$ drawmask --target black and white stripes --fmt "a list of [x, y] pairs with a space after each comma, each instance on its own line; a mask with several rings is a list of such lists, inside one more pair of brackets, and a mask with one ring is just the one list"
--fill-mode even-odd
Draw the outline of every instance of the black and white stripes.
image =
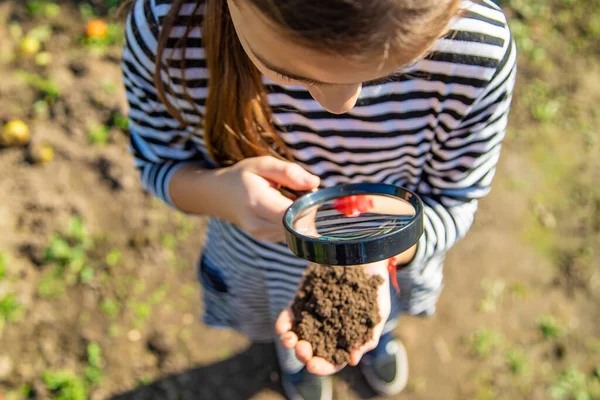
[[[425, 205], [425, 233], [419, 243], [416, 257], [409, 267], [399, 273], [402, 293], [395, 308], [414, 314], [432, 314], [442, 283], [442, 265], [444, 254], [471, 228], [478, 200], [489, 192], [506, 127], [516, 69], [516, 52], [503, 12], [489, 0], [475, 2], [463, 1], [463, 14], [452, 22], [450, 33], [438, 41], [428, 56], [389, 82], [365, 86], [354, 109], [342, 116], [327, 113], [302, 86], [279, 85], [264, 78], [277, 128], [299, 164], [322, 179], [324, 187], [349, 182], [384, 182], [408, 187], [421, 195]], [[210, 169], [216, 166], [207, 154], [201, 131], [189, 139], [192, 128], [182, 128], [159, 101], [154, 84], [154, 66], [160, 23], [170, 9], [169, 0], [137, 0], [128, 21], [122, 65], [131, 119], [131, 148], [144, 185], [150, 192], [172, 205], [168, 192], [169, 179], [177, 168], [192, 161]], [[221, 324], [232, 325], [258, 340], [270, 340], [274, 318], [291, 299], [306, 263], [294, 257], [283, 244], [261, 243], [227, 222], [212, 220], [204, 255], [214, 267], [222, 270], [230, 292], [224, 295], [212, 293], [211, 323], [217, 324], [222, 313]], [[186, 30], [182, 25], [175, 28], [168, 43], [169, 69], [162, 77], [165, 83], [171, 82], [175, 95], [170, 99], [182, 109], [185, 120], [194, 123], [201, 121], [196, 108], [203, 112], [210, 78], [205, 62], [200, 25], [189, 33], [186, 54], [174, 47]], [[201, 9], [194, 16], [195, 2], [189, 1], [180, 14], [201, 21]], [[195, 105], [185, 101], [182, 85], [184, 78]], [[178, 61], [184, 55], [187, 69], [182, 72]]]

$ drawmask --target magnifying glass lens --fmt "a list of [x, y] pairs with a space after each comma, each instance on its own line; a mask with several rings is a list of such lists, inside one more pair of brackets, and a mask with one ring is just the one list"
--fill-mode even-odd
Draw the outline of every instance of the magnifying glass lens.
[[288, 245], [295, 254], [312, 262], [331, 265], [355, 265], [378, 261], [394, 256], [410, 248], [417, 242], [423, 231], [422, 215], [423, 209], [421, 200], [415, 193], [400, 187], [384, 184], [347, 184], [320, 190], [298, 197], [284, 215], [284, 223]]

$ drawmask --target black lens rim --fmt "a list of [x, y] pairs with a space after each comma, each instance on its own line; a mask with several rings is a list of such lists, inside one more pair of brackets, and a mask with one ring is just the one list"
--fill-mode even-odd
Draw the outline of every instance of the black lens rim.
[[[286, 232], [287, 245], [296, 256], [318, 264], [346, 266], [366, 264], [387, 259], [406, 251], [418, 242], [424, 231], [423, 222], [423, 204], [421, 198], [415, 193], [403, 187], [388, 184], [376, 183], [360, 183], [356, 184], [344, 184], [319, 190], [305, 195], [297, 199], [284, 213], [283, 222]], [[412, 220], [400, 229], [377, 238], [336, 243], [331, 241], [326, 242], [296, 232], [292, 227], [292, 222], [301, 210], [319, 203], [341, 197], [361, 194], [365, 195], [386, 195], [400, 198], [410, 203], [415, 209], [415, 214]]]

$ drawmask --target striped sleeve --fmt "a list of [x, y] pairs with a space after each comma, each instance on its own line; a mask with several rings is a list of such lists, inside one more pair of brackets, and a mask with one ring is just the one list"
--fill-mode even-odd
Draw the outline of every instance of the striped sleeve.
[[207, 164], [204, 157], [190, 138], [191, 130], [182, 126], [176, 119], [171, 116], [158, 97], [154, 82], [154, 69], [159, 31], [158, 19], [155, 10], [155, 0], [139, 0], [135, 2], [126, 24], [126, 36], [122, 59], [123, 79], [129, 106], [130, 136], [130, 150], [135, 159], [135, 166], [139, 170], [142, 184], [146, 190], [168, 204], [174, 206], [169, 194], [169, 182], [175, 171], [186, 164], [193, 163]]
[[501, 145], [505, 134], [516, 74], [516, 49], [513, 40], [507, 40], [507, 45], [489, 82], [481, 91], [458, 126], [442, 137], [434, 141], [431, 155], [425, 166], [423, 178], [419, 184], [418, 191], [424, 203], [424, 234], [419, 241], [416, 254], [410, 265], [424, 265], [431, 259], [445, 253], [460, 239], [464, 237], [473, 223], [479, 200], [490, 192], [490, 188], [500, 154]]

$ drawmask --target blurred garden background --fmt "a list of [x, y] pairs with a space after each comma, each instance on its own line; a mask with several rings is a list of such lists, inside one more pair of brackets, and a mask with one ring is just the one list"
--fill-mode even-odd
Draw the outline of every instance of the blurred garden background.
[[[0, 0], [0, 223], [0, 400], [32, 399], [281, 399], [272, 348], [266, 345], [253, 345], [234, 332], [209, 330], [198, 321], [201, 304], [193, 264], [203, 241], [204, 219], [181, 216], [142, 192], [128, 151], [126, 108], [119, 67], [125, 12], [117, 13], [121, 1]], [[474, 229], [450, 254], [446, 267], [446, 286], [435, 317], [428, 319], [405, 318], [399, 329], [412, 361], [409, 389], [397, 399], [521, 399], [600, 400], [600, 0], [506, 0], [501, 3], [507, 14], [519, 49], [519, 75], [507, 138], [492, 194], [482, 202]], [[348, 369], [336, 378], [335, 393], [338, 399], [372, 398], [356, 370]]]

